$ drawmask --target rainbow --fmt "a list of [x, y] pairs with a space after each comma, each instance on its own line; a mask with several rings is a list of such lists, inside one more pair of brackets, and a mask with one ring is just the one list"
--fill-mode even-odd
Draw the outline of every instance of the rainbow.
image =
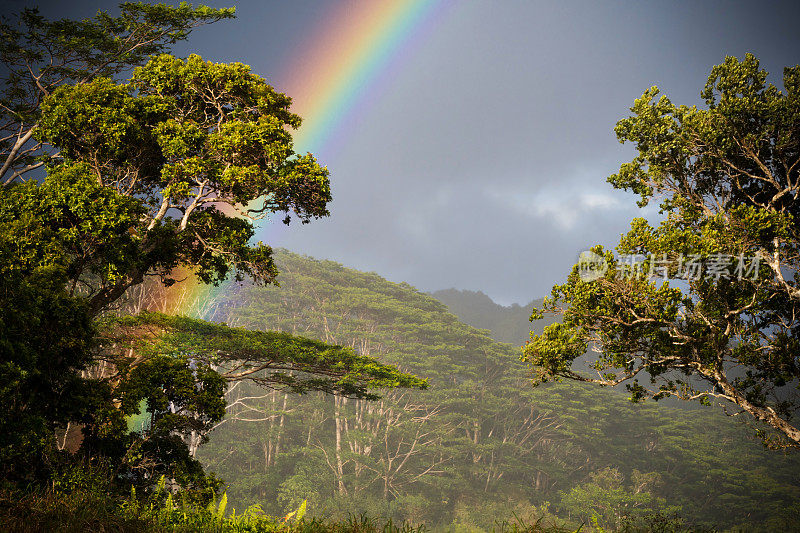
[[[322, 26], [311, 33], [314, 37], [285, 64], [292, 65], [288, 71], [268, 81], [293, 98], [292, 110], [303, 118], [303, 123], [294, 136], [295, 151], [299, 153], [311, 152], [327, 163], [343, 139], [342, 126], [346, 119], [365, 112], [384, 75], [397, 67], [400, 61], [440, 17], [445, 0], [346, 0], [326, 16]], [[229, 282], [218, 287], [209, 287], [191, 278], [165, 292], [162, 308], [165, 312], [191, 315], [213, 320], [205, 303], [224, 293]], [[269, 243], [271, 237], [285, 226], [276, 221], [266, 221], [257, 231], [257, 239]], [[335, 186], [335, 170], [331, 174]]]
[[355, 112], [358, 105], [367, 101], [381, 74], [387, 70], [422, 30], [427, 22], [431, 22], [442, 3], [434, 0], [399, 0], [389, 1], [346, 2], [328, 17], [328, 21], [292, 63], [297, 66], [282, 79], [281, 89], [293, 97], [293, 109], [304, 118], [304, 123], [295, 136], [297, 151], [324, 152], [345, 117]]

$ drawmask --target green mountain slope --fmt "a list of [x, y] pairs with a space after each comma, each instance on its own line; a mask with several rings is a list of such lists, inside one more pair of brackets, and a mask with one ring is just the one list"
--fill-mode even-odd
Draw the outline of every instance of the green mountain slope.
[[548, 514], [578, 525], [596, 515], [601, 524], [616, 528], [624, 516], [632, 518], [672, 509], [692, 526], [796, 528], [800, 495], [800, 461], [797, 456], [765, 451], [751, 436], [753, 430], [713, 409], [679, 410], [653, 404], [631, 405], [621, 393], [569, 383], [531, 388], [516, 345], [494, 341], [488, 332], [462, 323], [442, 302], [407, 285], [388, 282], [376, 274], [359, 272], [339, 265], [282, 251], [278, 255], [281, 287], [244, 285], [217, 298], [206, 312], [233, 325], [254, 329], [281, 330], [347, 346], [430, 380], [429, 391], [388, 391], [380, 401], [371, 402], [311, 394], [301, 396], [239, 384], [228, 391], [229, 415], [199, 450], [199, 459], [228, 482], [231, 505], [239, 508], [258, 503], [268, 512], [281, 513], [307, 499], [311, 514], [339, 516], [362, 512], [436, 526], [454, 526], [457, 531], [488, 530], [499, 520]]

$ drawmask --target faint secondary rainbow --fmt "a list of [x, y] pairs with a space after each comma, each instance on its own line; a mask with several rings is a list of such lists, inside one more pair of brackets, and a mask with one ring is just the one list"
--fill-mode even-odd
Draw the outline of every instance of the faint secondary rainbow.
[[[367, 107], [383, 75], [413, 50], [413, 44], [434, 23], [447, 0], [346, 0], [335, 8], [325, 19], [306, 44], [288, 63], [292, 69], [277, 78], [267, 80], [293, 98], [292, 110], [303, 118], [303, 124], [294, 135], [295, 151], [299, 153], [312, 152], [325, 164], [342, 138], [342, 125], [346, 118], [351, 117]], [[166, 292], [164, 310], [212, 319], [204, 302], [226, 292], [229, 281], [219, 287], [211, 287], [189, 278]], [[270, 239], [285, 227], [276, 221], [263, 221], [257, 232], [257, 239], [270, 243]], [[335, 169], [332, 169], [332, 178], [335, 187]]]

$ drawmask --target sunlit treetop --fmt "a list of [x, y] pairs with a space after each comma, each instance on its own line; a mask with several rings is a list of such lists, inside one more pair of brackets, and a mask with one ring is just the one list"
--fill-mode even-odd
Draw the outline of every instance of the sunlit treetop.
[[0, 183], [7, 184], [21, 178], [28, 172], [43, 165], [53, 153], [52, 148], [35, 141], [32, 136], [40, 115], [40, 107], [44, 98], [60, 85], [86, 83], [98, 77], [114, 77], [145, 63], [151, 55], [164, 53], [175, 43], [185, 39], [199, 26], [234, 17], [235, 8], [216, 9], [203, 6], [195, 8], [183, 1], [177, 6], [139, 2], [126, 2], [119, 5], [120, 14], [115, 17], [100, 10], [94, 18], [81, 20], [64, 19], [52, 21], [45, 18], [35, 9], [25, 9], [18, 15], [0, 19], [0, 62], [5, 66], [0, 85]]
[[164, 355], [189, 357], [197, 364], [205, 364], [217, 369], [227, 382], [250, 380], [262, 386], [294, 392], [322, 391], [355, 398], [379, 399], [376, 389], [401, 387], [423, 389], [427, 387], [427, 381], [365, 356], [358, 355], [351, 349], [281, 332], [267, 331], [254, 331], [183, 317], [178, 317], [155, 313], [143, 313], [139, 315], [114, 318], [104, 322], [100, 341], [106, 350], [118, 360], [120, 355], [131, 354], [128, 364], [135, 366], [151, 358]]
[[[319, 165], [311, 154], [298, 155], [293, 152], [291, 130], [300, 124], [300, 118], [288, 110], [292, 99], [276, 91], [242, 63], [215, 64], [194, 55], [184, 60], [161, 54], [135, 70], [130, 83], [122, 84], [101, 77], [84, 84], [60, 86], [44, 100], [35, 138], [60, 149], [59, 159], [50, 163], [47, 182], [69, 173], [74, 178], [62, 184], [68, 188], [91, 181], [107, 193], [134, 199], [145, 211], [128, 220], [127, 237], [135, 253], [119, 255], [114, 275], [100, 275], [95, 268], [92, 290], [93, 308], [100, 310], [151, 271], [159, 272], [168, 284], [170, 270], [181, 264], [193, 269], [202, 281], [213, 284], [225, 278], [233, 267], [237, 280], [248, 274], [260, 282], [271, 282], [277, 273], [271, 259], [271, 249], [264, 245], [249, 246], [255, 220], [276, 212], [282, 213], [287, 225], [293, 215], [303, 222], [328, 215], [327, 204], [331, 198], [327, 169]], [[79, 278], [92, 269], [100, 249], [81, 250], [80, 266], [75, 273]]]

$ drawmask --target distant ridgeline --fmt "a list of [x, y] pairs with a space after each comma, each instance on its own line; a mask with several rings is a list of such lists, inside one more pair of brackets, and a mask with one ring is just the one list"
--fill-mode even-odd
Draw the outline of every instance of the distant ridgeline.
[[534, 307], [538, 308], [542, 307], [542, 299], [535, 299], [524, 306], [517, 304], [509, 306], [503, 306], [496, 303], [487, 295], [480, 291], [459, 290], [452, 288], [429, 293], [435, 298], [445, 304], [451, 312], [457, 316], [464, 323], [477, 328], [490, 330], [495, 340], [521, 346], [528, 340], [532, 330], [540, 334], [545, 326], [555, 322], [555, 318], [550, 317], [530, 323], [529, 318]]
[[376, 274], [356, 271], [336, 263], [279, 251], [280, 287], [242, 285], [205, 303], [206, 315], [238, 327], [285, 331], [347, 346], [430, 379], [429, 391], [388, 391], [382, 400], [373, 402], [261, 389], [241, 383], [228, 390], [228, 416], [199, 450], [199, 459], [229, 483], [228, 497], [237, 510], [256, 503], [272, 514], [294, 509], [307, 498], [310, 513], [344, 516], [362, 513], [435, 525], [456, 525], [458, 530], [493, 527], [496, 520], [537, 517], [549, 513], [576, 525], [596, 515], [600, 523], [615, 527], [620, 518], [673, 510], [688, 523], [723, 528], [748, 525], [783, 531], [800, 528], [800, 458], [763, 450], [748, 428], [713, 409], [679, 410], [651, 403], [632, 406], [621, 393], [566, 383], [531, 388], [519, 354], [530, 326], [528, 307], [499, 308], [483, 294], [444, 290], [435, 294], [467, 322], [491, 329], [494, 336], [512, 344], [495, 342], [486, 331], [464, 324], [438, 300], [404, 283], [391, 283]]

